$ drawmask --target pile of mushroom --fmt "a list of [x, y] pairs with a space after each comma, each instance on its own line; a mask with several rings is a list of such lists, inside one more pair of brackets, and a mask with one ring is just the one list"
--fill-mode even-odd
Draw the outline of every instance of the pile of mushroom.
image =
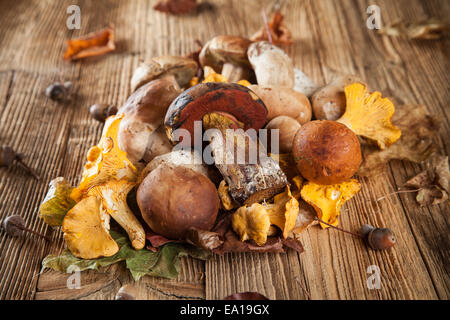
[[[253, 42], [242, 37], [226, 35], [213, 38], [203, 46], [197, 62], [186, 57], [166, 56], [154, 58], [141, 64], [135, 71], [131, 80], [132, 94], [115, 115], [108, 118], [99, 144], [90, 149], [80, 185], [72, 191], [71, 198], [77, 203], [64, 217], [63, 230], [68, 247], [75, 256], [85, 258], [113, 255], [119, 249], [109, 234], [109, 216], [113, 217], [127, 232], [134, 248], [141, 249], [145, 244], [145, 230], [137, 216], [141, 217], [152, 231], [170, 239], [184, 240], [192, 230], [211, 231], [221, 210], [233, 216], [231, 226], [241, 240], [263, 246], [270, 236], [292, 237], [310, 225], [299, 213], [309, 202], [321, 220], [336, 226], [340, 207], [361, 189], [357, 180], [351, 179], [361, 163], [360, 143], [356, 134], [376, 141], [382, 149], [400, 138], [400, 132], [390, 122], [394, 107], [378, 93], [367, 94], [366, 86], [351, 76], [340, 77], [321, 89], [300, 70], [295, 68], [290, 58], [281, 48], [264, 41]], [[127, 206], [126, 195], [135, 188], [140, 212], [134, 214]], [[268, 142], [257, 131], [264, 128], [269, 130]], [[243, 155], [241, 159], [235, 159], [236, 154]], [[255, 152], [259, 156], [250, 160]]]

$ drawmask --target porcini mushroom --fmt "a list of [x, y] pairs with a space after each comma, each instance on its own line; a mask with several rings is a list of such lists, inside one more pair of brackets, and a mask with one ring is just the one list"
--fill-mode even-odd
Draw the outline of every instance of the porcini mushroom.
[[301, 125], [311, 120], [312, 114], [311, 106], [309, 100], [305, 95], [290, 88], [265, 85], [250, 85], [249, 87], [264, 103], [268, 111], [267, 120], [269, 121], [278, 116], [288, 116], [297, 120]]
[[[301, 126], [297, 120], [288, 116], [279, 116], [274, 118], [266, 125], [265, 129], [270, 130], [269, 133], [270, 135], [271, 130], [279, 130], [278, 152], [282, 153], [291, 153], [292, 149], [293, 141], [296, 133]], [[274, 148], [270, 148], [272, 154]], [[268, 140], [271, 141], [271, 139]]]
[[254, 70], [258, 85], [265, 85], [283, 87], [293, 88], [295, 83], [294, 68], [290, 57], [280, 48], [266, 41], [260, 41], [251, 44], [248, 49], [248, 58]]
[[151, 81], [169, 75], [173, 75], [181, 88], [186, 87], [192, 78], [196, 73], [198, 68], [197, 63], [193, 60], [185, 57], [177, 56], [162, 56], [153, 58], [148, 61], [141, 63], [137, 69], [133, 73], [131, 81], [131, 88], [132, 92], [136, 91], [138, 88]]
[[295, 77], [294, 90], [295, 90], [305, 95], [309, 98], [313, 95], [313, 94], [319, 87], [316, 83], [309, 78], [304, 72], [297, 68], [294, 68], [294, 79]]
[[359, 167], [362, 160], [360, 144], [358, 139], [354, 133], [344, 125], [335, 121], [323, 120], [316, 120], [303, 125], [297, 132], [294, 138], [293, 147], [293, 154], [299, 171], [303, 177], [312, 182], [324, 185], [337, 184], [347, 180], [355, 174]]
[[122, 107], [118, 110], [118, 114], [123, 114], [124, 117], [120, 124], [118, 135], [118, 142], [121, 149], [126, 152], [129, 160], [136, 164], [142, 160], [146, 162], [150, 161], [156, 156], [169, 152], [171, 149], [170, 143], [165, 134], [163, 124], [163, 119], [169, 105], [181, 91], [179, 86], [174, 76], [170, 76], [151, 81], [140, 88], [130, 96]]
[[160, 165], [165, 164], [175, 166], [181, 166], [186, 167], [195, 171], [203, 174], [211, 178], [211, 169], [203, 162], [202, 157], [199, 153], [194, 150], [188, 150], [180, 149], [169, 152], [156, 157], [147, 164], [140, 174], [140, 176], [138, 180], [140, 184], [146, 176]]
[[317, 120], [337, 120], [344, 114], [346, 107], [346, 99], [344, 89], [344, 87], [351, 84], [351, 83], [359, 81], [357, 77], [352, 75], [347, 75], [343, 76], [340, 76], [336, 78], [328, 84], [319, 89], [312, 95], [311, 100], [314, 115]]
[[186, 167], [161, 164], [146, 177], [140, 185], [137, 192], [137, 201], [143, 218], [153, 231], [170, 239], [184, 240], [187, 232], [190, 228], [195, 228], [208, 231], [213, 227], [216, 219], [219, 207], [219, 200], [216, 188], [212, 182], [204, 175]]
[[[182, 128], [191, 133], [191, 142], [193, 141], [194, 131], [194, 121], [202, 121], [204, 129], [216, 129], [221, 134], [213, 136], [210, 142], [210, 146], [214, 159], [215, 164], [221, 173], [229, 187], [230, 195], [239, 203], [252, 203], [271, 197], [282, 190], [287, 184], [286, 177], [274, 160], [266, 156], [260, 156], [263, 148], [257, 138], [255, 139], [242, 130], [226, 130], [241, 128], [245, 130], [262, 128], [266, 122], [267, 110], [260, 98], [249, 89], [238, 84], [222, 83], [202, 83], [185, 91], [173, 101], [166, 114], [165, 123], [170, 141], [176, 142], [174, 134], [176, 129]], [[248, 160], [252, 150], [261, 150], [254, 164], [246, 160], [242, 164], [235, 160], [232, 150], [242, 155]]]
[[202, 49], [199, 56], [199, 60], [202, 67], [206, 66], [210, 66], [217, 72], [221, 72], [222, 75], [231, 82], [236, 82], [243, 79], [249, 80], [251, 73], [251, 66], [247, 57], [247, 50], [252, 41], [238, 36], [222, 35], [214, 38], [207, 42]]

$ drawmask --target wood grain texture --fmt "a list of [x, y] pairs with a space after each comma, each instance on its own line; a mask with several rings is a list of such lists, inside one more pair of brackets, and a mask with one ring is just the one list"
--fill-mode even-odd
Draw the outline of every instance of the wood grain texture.
[[[122, 105], [129, 94], [129, 82], [133, 70], [141, 60], [164, 54], [182, 55], [197, 48], [194, 40], [206, 41], [216, 35], [229, 34], [249, 36], [261, 26], [261, 7], [269, 14], [276, 1], [210, 0], [214, 8], [183, 16], [172, 16], [153, 11], [154, 1], [77, 1], [81, 9], [81, 30], [70, 31], [66, 27], [66, 9], [73, 1], [36, 1], [17, 0], [0, 2], [0, 141], [25, 154], [25, 160], [43, 177], [40, 183], [34, 180], [18, 167], [0, 168], [0, 220], [11, 214], [20, 214], [34, 230], [51, 235], [53, 241], [49, 242], [36, 237], [12, 238], [2, 233], [0, 240], [0, 299], [113, 299], [121, 284], [134, 283], [141, 299], [218, 299], [239, 291], [257, 291], [273, 299], [306, 299], [305, 289], [316, 299], [450, 299], [449, 262], [449, 204], [419, 208], [412, 193], [393, 195], [377, 202], [373, 200], [396, 190], [410, 177], [420, 172], [423, 166], [394, 160], [385, 173], [375, 178], [361, 178], [362, 191], [342, 209], [341, 227], [356, 231], [362, 223], [391, 227], [396, 234], [398, 243], [391, 251], [376, 252], [369, 249], [357, 239], [334, 230], [308, 229], [301, 238], [306, 250], [300, 255], [291, 251], [286, 254], [226, 254], [204, 262], [183, 258], [180, 276], [174, 280], [145, 277], [135, 284], [122, 263], [97, 271], [82, 272], [80, 290], [67, 290], [66, 283], [69, 275], [40, 269], [42, 258], [51, 253], [58, 253], [64, 246], [61, 231], [48, 228], [37, 216], [37, 209], [45, 194], [48, 182], [56, 176], [64, 176], [74, 184], [78, 183], [86, 152], [100, 137], [102, 126], [89, 116], [88, 106], [100, 102]], [[382, 37], [366, 27], [367, 6], [374, 3], [380, 6], [383, 24], [402, 19], [410, 21], [434, 16], [444, 18], [450, 14], [450, 3], [445, 0], [422, 1], [314, 0], [283, 0], [280, 7], [296, 41], [286, 50], [297, 66], [319, 84], [325, 84], [337, 74], [352, 73], [360, 75], [370, 87], [403, 102], [424, 104], [429, 112], [437, 115], [443, 121], [436, 143], [444, 154], [449, 154], [450, 138], [448, 86], [448, 38], [441, 41], [409, 41], [405, 39]], [[101, 29], [110, 23], [116, 26], [117, 50], [105, 56], [68, 64], [62, 58], [67, 39]], [[72, 99], [64, 103], [56, 103], [46, 98], [43, 92], [48, 85], [61, 76], [74, 83]], [[373, 264], [381, 269], [381, 290], [369, 290], [366, 282], [369, 275], [366, 270]]]

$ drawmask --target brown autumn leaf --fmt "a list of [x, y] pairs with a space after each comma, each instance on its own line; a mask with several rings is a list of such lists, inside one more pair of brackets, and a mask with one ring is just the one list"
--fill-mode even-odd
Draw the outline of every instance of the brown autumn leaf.
[[158, 11], [176, 15], [184, 14], [188, 13], [192, 11], [197, 7], [197, 3], [196, 0], [160, 0], [153, 8]]
[[[269, 28], [273, 44], [278, 45], [282, 44], [287, 45], [291, 45], [293, 42], [292, 34], [288, 28], [284, 24], [284, 16], [278, 11], [276, 11], [273, 16], [272, 19], [268, 24], [268, 28]], [[267, 29], [264, 25], [263, 27], [251, 36], [250, 40], [255, 41], [269, 41], [268, 32], [267, 34]]]
[[64, 60], [72, 60], [72, 61], [88, 57], [103, 55], [104, 54], [115, 50], [114, 34], [114, 30], [113, 26], [111, 26], [102, 30], [95, 32], [89, 34], [76, 39], [68, 40], [67, 43], [68, 46], [64, 55]]
[[450, 173], [449, 169], [448, 156], [442, 156], [441, 155], [434, 157], [427, 165], [427, 169], [407, 181], [404, 185], [406, 187], [415, 189], [419, 189], [416, 200], [421, 206], [439, 204], [444, 202], [448, 199], [450, 191]]
[[269, 299], [263, 295], [257, 292], [243, 292], [241, 293], [236, 293], [228, 296], [223, 299], [225, 300], [271, 300]]
[[316, 220], [317, 214], [313, 207], [303, 200], [299, 198], [298, 200], [299, 204], [299, 214], [298, 214], [294, 228], [292, 231], [295, 235], [297, 235], [301, 233], [307, 229], [311, 226], [318, 224], [318, 221]]
[[392, 121], [402, 132], [401, 138], [387, 149], [380, 150], [375, 146], [366, 144], [362, 145], [362, 149], [364, 160], [359, 169], [356, 175], [363, 176], [370, 176], [379, 174], [384, 172], [387, 162], [394, 159], [407, 160], [418, 163], [426, 160], [436, 152], [436, 147], [433, 143], [433, 139], [439, 128], [439, 121], [434, 117], [428, 114], [423, 105], [403, 105], [396, 108]]
[[402, 21], [390, 24], [382, 28], [378, 31], [380, 34], [397, 37], [404, 37], [410, 39], [414, 39], [435, 40], [439, 39], [446, 33], [450, 30], [450, 24], [446, 22], [439, 20], [435, 18], [430, 19], [417, 22], [407, 23]]
[[220, 238], [219, 233], [197, 229], [198, 228], [190, 228], [187, 233], [186, 237], [186, 241], [198, 247], [200, 247], [206, 250], [212, 250], [218, 247], [224, 243]]

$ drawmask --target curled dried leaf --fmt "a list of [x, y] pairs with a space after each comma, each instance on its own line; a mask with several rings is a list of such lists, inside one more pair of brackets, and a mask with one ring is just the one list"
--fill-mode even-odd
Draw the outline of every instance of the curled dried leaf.
[[218, 190], [218, 194], [221, 201], [221, 205], [223, 209], [228, 211], [238, 207], [238, 204], [233, 200], [228, 191], [228, 186], [225, 181], [226, 180], [222, 180], [219, 185]]
[[213, 250], [222, 245], [223, 241], [220, 239], [220, 235], [216, 232], [206, 231], [207, 230], [202, 230], [195, 228], [190, 228], [186, 235], [186, 241], [198, 247], [202, 248], [206, 250]]
[[301, 233], [307, 229], [311, 226], [315, 225], [318, 223], [316, 219], [317, 215], [317, 214], [313, 207], [303, 200], [299, 198], [298, 203], [299, 201], [299, 212], [296, 219], [294, 227], [292, 231], [295, 235], [297, 235]]
[[50, 187], [46, 195], [44, 200], [40, 206], [39, 211], [39, 217], [43, 219], [48, 225], [53, 226], [61, 226], [63, 220], [66, 214], [76, 203], [70, 196], [73, 188], [63, 177], [59, 177], [52, 180], [49, 185]]
[[112, 26], [104, 29], [97, 32], [91, 33], [85, 36], [76, 39], [68, 40], [67, 43], [68, 47], [64, 55], [64, 60], [72, 60], [72, 61], [88, 57], [103, 55], [104, 54], [115, 50], [115, 42], [114, 30]]
[[366, 85], [359, 83], [354, 83], [345, 87], [345, 94], [347, 103], [345, 112], [341, 118], [336, 121], [344, 124], [356, 134], [372, 140], [376, 142], [380, 149], [384, 149], [398, 140], [401, 135], [401, 131], [391, 123], [391, 118], [395, 110], [393, 103], [388, 99], [382, 97], [380, 92], [368, 93]]
[[279, 194], [274, 197], [274, 204], [269, 204], [265, 203], [264, 206], [268, 212], [270, 219], [271, 224], [277, 226], [282, 232], [284, 238], [286, 239], [295, 226], [299, 210], [299, 204], [297, 200], [292, 195], [288, 186], [284, 193]]
[[[271, 37], [273, 44], [278, 45], [282, 44], [287, 45], [291, 45], [293, 42], [292, 34], [290, 30], [285, 26], [284, 21], [284, 16], [278, 11], [276, 11], [273, 16], [271, 21], [268, 23], [268, 27]], [[255, 41], [269, 41], [269, 37], [268, 34], [267, 29], [264, 25], [261, 29], [251, 36], [250, 40]]]
[[160, 0], [153, 8], [158, 11], [176, 15], [189, 13], [190, 12], [194, 10], [197, 6], [197, 4], [196, 0]]
[[450, 24], [446, 22], [434, 18], [423, 20], [423, 21], [408, 23], [402, 21], [393, 23], [381, 28], [378, 32], [381, 34], [390, 36], [399, 37], [404, 37], [410, 39], [437, 40], [450, 31]]
[[[310, 182], [304, 185], [301, 191], [301, 197], [308, 203], [313, 206], [317, 213], [318, 218], [334, 226], [338, 226], [338, 218], [341, 206], [348, 200], [352, 198], [355, 194], [359, 192], [361, 186], [358, 181], [354, 179], [351, 179], [342, 183], [333, 185], [320, 185]], [[330, 227], [320, 222], [321, 227], [324, 228]]]
[[396, 111], [392, 119], [393, 123], [402, 131], [402, 136], [396, 143], [383, 150], [377, 148], [369, 145], [362, 145], [362, 149], [364, 160], [357, 172], [358, 176], [372, 176], [383, 172], [388, 161], [395, 159], [412, 161], [418, 163], [426, 160], [436, 152], [436, 146], [432, 141], [439, 129], [439, 121], [434, 117], [428, 114], [423, 105], [403, 105], [396, 108]]
[[444, 202], [449, 198], [450, 188], [450, 177], [448, 157], [444, 156], [437, 156], [430, 161], [427, 165], [427, 169], [417, 175], [406, 182], [404, 186], [410, 188], [419, 189], [416, 200], [421, 206], [439, 204]]

